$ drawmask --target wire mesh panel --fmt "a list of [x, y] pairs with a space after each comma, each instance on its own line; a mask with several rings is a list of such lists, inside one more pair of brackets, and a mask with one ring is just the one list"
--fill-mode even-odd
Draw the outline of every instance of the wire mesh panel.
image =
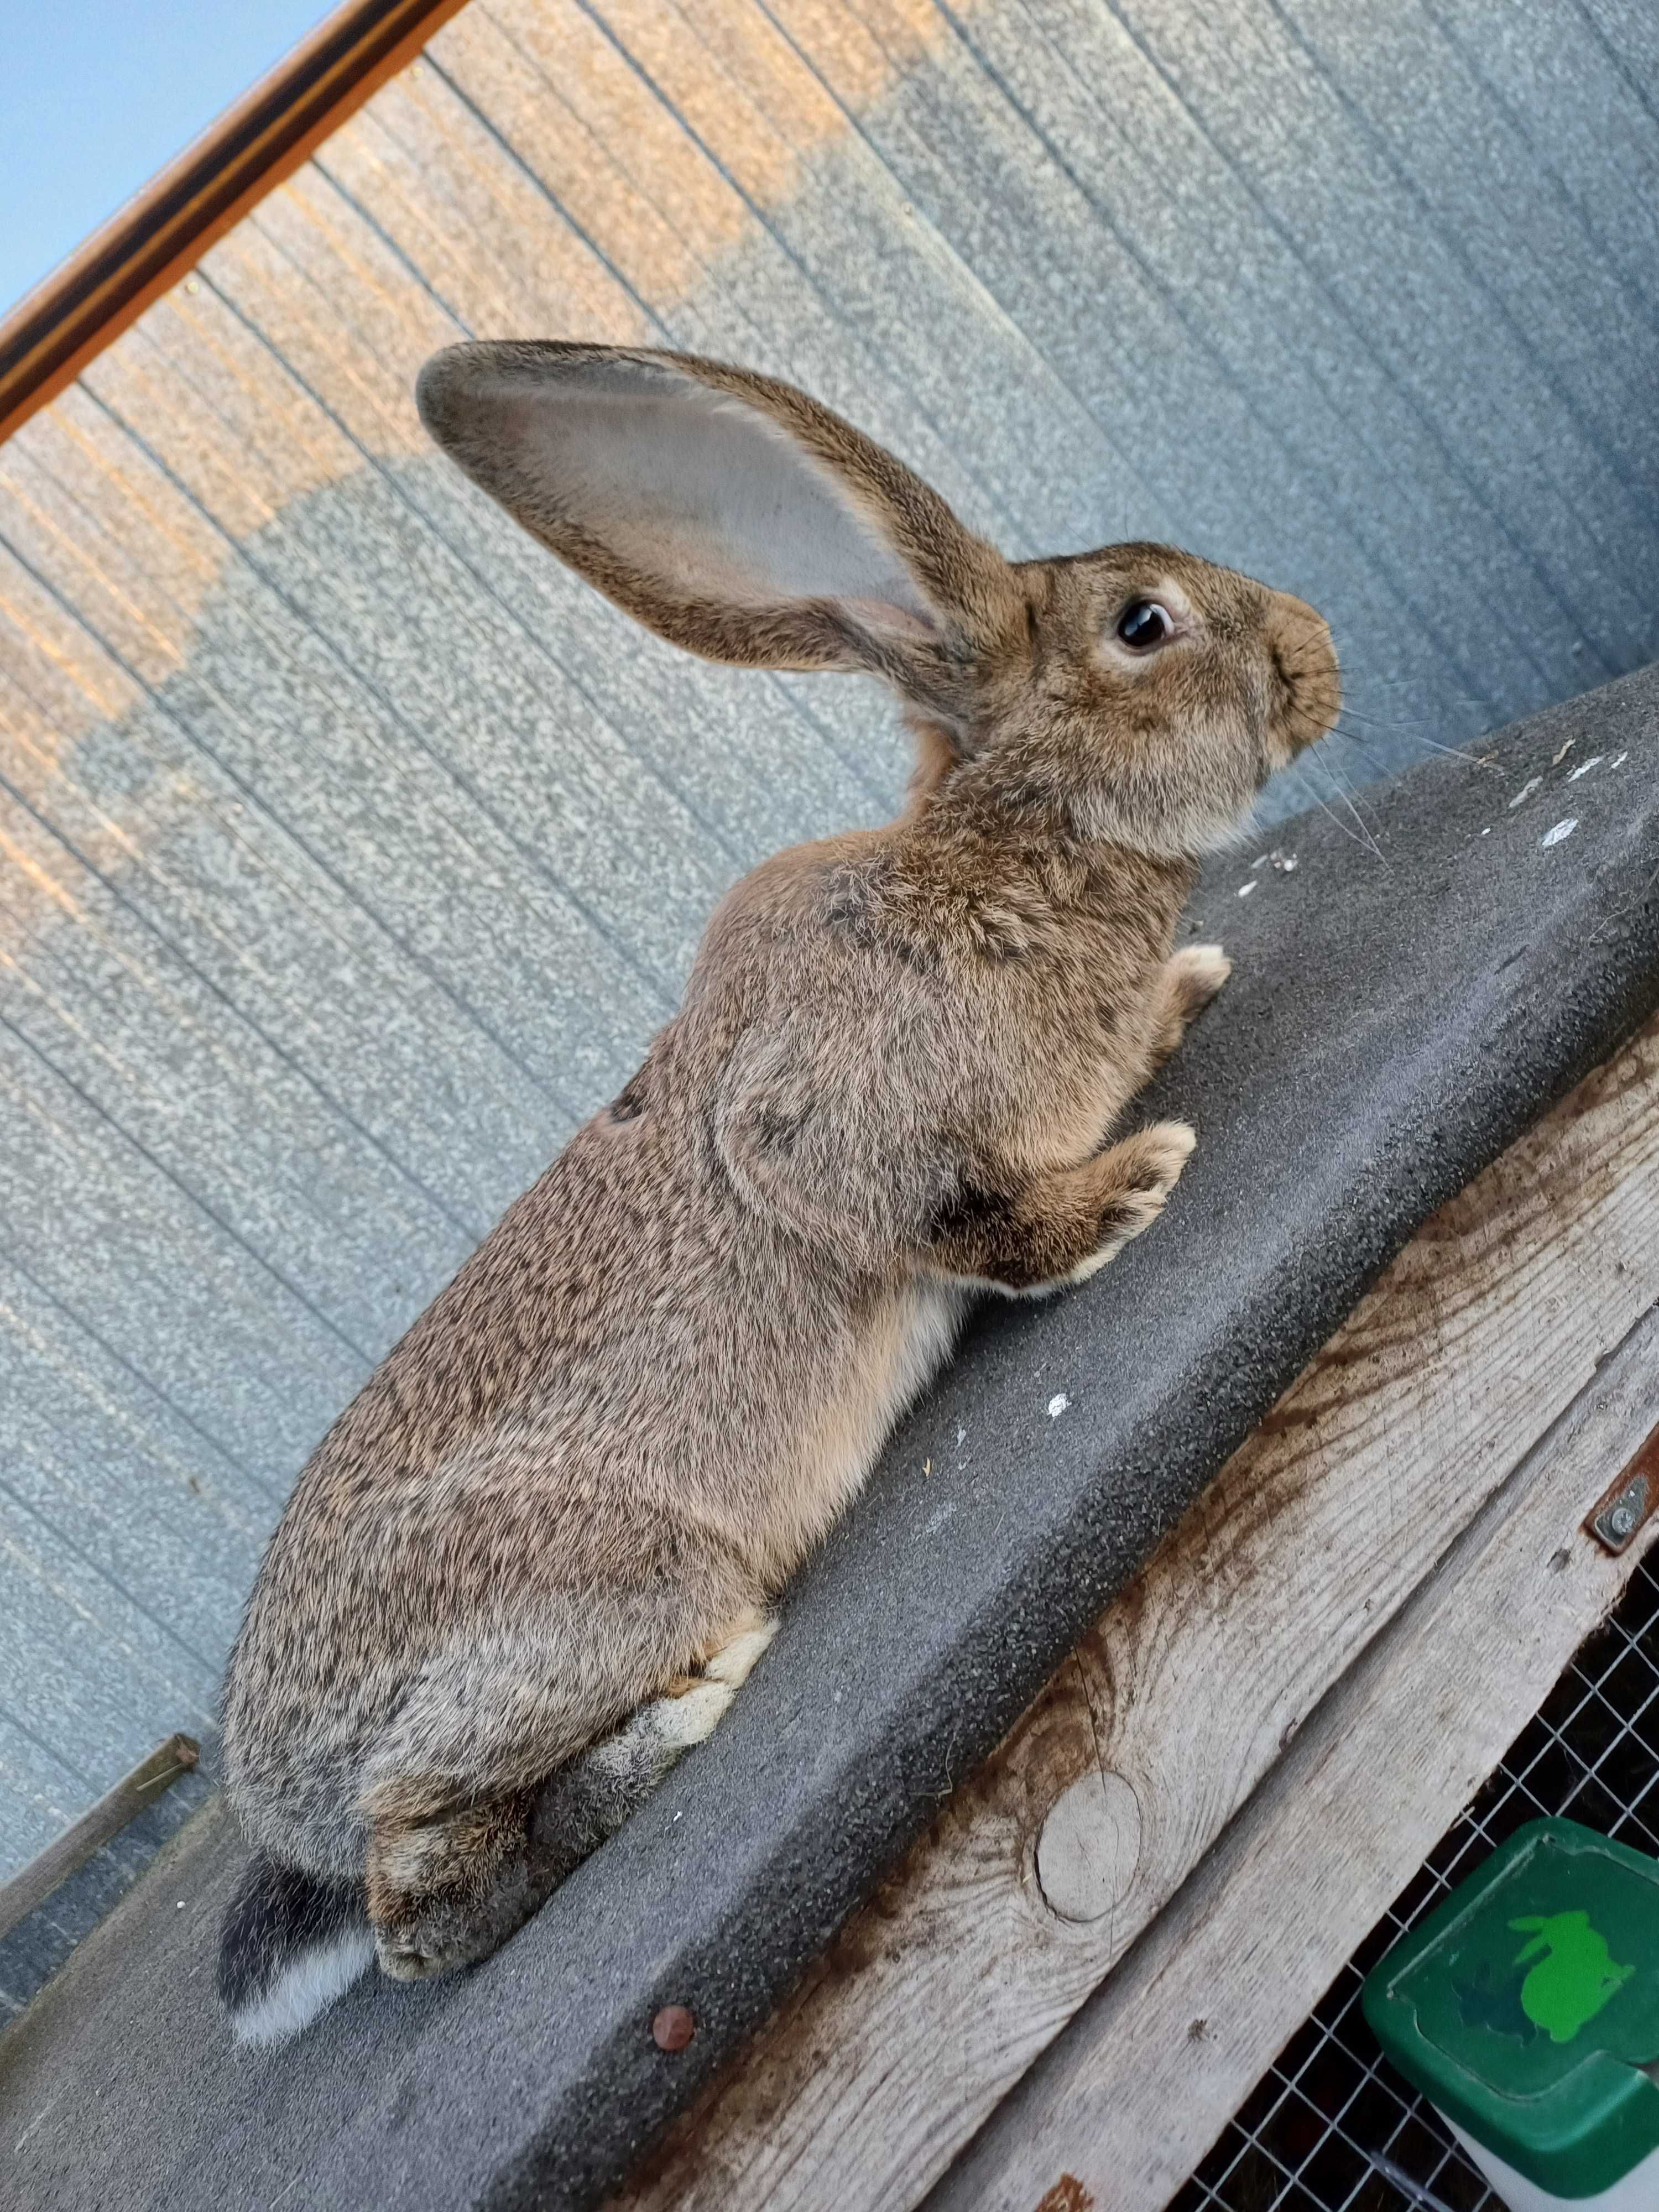
[[1360, 1988], [1374, 1964], [1519, 1826], [1540, 1814], [1564, 1815], [1659, 1858], [1659, 1571], [1646, 1560], [1637, 1567], [1618, 1611], [1581, 1649], [1534, 1720], [1364, 1943], [1170, 2206], [1170, 2212], [1487, 2212], [1502, 2207], [1428, 2106], [1383, 2057], [1360, 2011]]

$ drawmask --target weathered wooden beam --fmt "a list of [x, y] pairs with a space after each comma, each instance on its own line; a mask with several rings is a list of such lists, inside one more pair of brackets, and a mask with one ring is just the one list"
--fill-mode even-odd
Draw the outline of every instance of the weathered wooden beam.
[[1288, 1748], [1303, 1724], [1659, 1297], [1659, 1024], [1652, 1024], [1433, 1218], [1227, 1467], [1130, 1589], [1109, 1607], [993, 1756], [740, 2057], [710, 2087], [616, 2203], [635, 2212], [683, 2208], [896, 2208], [914, 2205], [1164, 1906]]
[[1581, 1642], [1613, 1606], [1656, 1532], [1651, 1522], [1626, 1552], [1610, 1556], [1581, 1526], [1586, 1505], [1659, 1412], [1659, 1313], [1652, 1313], [1576, 1401], [1372, 1647], [1333, 1691], [1231, 1828], [1131, 1953], [1021, 2081], [927, 2200], [927, 2212], [1031, 2212], [1067, 2183], [1074, 2211], [1159, 2212], [1548, 1693]]
[[3, 1939], [86, 1862], [184, 1774], [196, 1768], [199, 1754], [198, 1742], [187, 1735], [175, 1733], [129, 1772], [67, 1829], [0, 1888], [0, 1939]]

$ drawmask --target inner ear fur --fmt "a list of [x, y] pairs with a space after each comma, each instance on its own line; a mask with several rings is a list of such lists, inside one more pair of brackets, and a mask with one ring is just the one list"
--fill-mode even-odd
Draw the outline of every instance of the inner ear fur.
[[428, 361], [416, 387], [422, 419], [437, 443], [532, 535], [634, 617], [672, 642], [712, 660], [780, 669], [866, 669], [887, 677], [906, 696], [942, 712], [971, 662], [1014, 632], [1025, 618], [1018, 579], [998, 550], [964, 527], [935, 491], [884, 449], [793, 386], [724, 364], [672, 353], [556, 342], [498, 342], [455, 345]]

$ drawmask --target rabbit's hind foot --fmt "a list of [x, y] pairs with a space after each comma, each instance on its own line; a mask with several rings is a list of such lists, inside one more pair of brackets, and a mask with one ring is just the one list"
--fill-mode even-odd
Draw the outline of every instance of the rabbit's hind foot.
[[371, 1836], [368, 1863], [368, 1903], [380, 1968], [394, 1980], [414, 1980], [440, 1974], [487, 1956], [535, 1912], [546, 1892], [538, 1885], [527, 1849], [528, 1804], [521, 1793], [412, 1826], [377, 1825]]
[[[664, 1778], [684, 1751], [708, 1739], [729, 1709], [736, 1693], [776, 1634], [777, 1619], [750, 1607], [702, 1650], [699, 1672], [678, 1678], [663, 1693], [639, 1708], [622, 1727], [561, 1771], [574, 1784], [582, 1777], [609, 1783], [613, 1801], [602, 1833], [610, 1834]], [[586, 1793], [597, 1804], [600, 1793], [596, 1787]]]
[[741, 1686], [774, 1639], [779, 1626], [777, 1617], [752, 1609], [738, 1618], [720, 1641], [704, 1651], [702, 1668], [704, 1677], [729, 1686], [734, 1690]]
[[685, 1751], [710, 1736], [777, 1631], [777, 1620], [750, 1608], [701, 1652], [701, 1672], [682, 1677], [635, 1711], [622, 1727], [560, 1769], [542, 1790], [532, 1820], [532, 1845], [549, 1888], [625, 1822], [661, 1783]]
[[532, 1797], [520, 1792], [434, 1818], [378, 1820], [372, 1833], [368, 1868], [369, 1905], [380, 1966], [393, 1979], [422, 1979], [482, 1960], [532, 1917], [555, 1887], [644, 1802], [686, 1750], [710, 1736], [776, 1632], [776, 1619], [750, 1608], [701, 1653], [701, 1672], [679, 1677], [610, 1735], [565, 1763]]

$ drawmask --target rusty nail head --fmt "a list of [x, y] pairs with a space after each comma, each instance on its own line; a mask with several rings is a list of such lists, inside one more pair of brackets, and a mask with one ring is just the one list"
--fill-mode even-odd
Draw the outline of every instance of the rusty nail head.
[[696, 2032], [696, 2020], [690, 2010], [684, 2006], [672, 2004], [660, 2008], [652, 2020], [651, 2033], [657, 2047], [665, 2052], [674, 2053], [684, 2050], [693, 2040]]

